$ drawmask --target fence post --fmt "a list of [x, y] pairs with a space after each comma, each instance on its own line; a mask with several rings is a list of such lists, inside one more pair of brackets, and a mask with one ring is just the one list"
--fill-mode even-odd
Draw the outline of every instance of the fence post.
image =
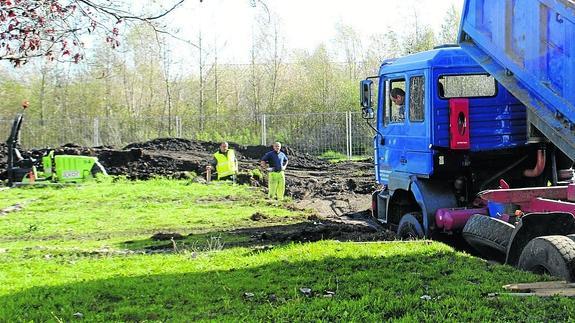
[[347, 111], [346, 114], [346, 153], [348, 160], [350, 160], [352, 156], [352, 151], [351, 124], [351, 111]]
[[263, 114], [261, 116], [261, 145], [266, 146], [267, 144], [267, 138], [266, 127], [267, 129], [266, 120], [266, 116], [267, 115]]
[[181, 131], [180, 124], [180, 120], [179, 116], [175, 116], [175, 124], [176, 136], [177, 138], [181, 138]]
[[350, 160], [353, 156], [353, 115], [352, 111], [349, 111], [350, 128], [349, 133], [349, 138], [350, 152], [350, 156], [349, 154]]
[[99, 121], [98, 117], [95, 117], [93, 121], [93, 145], [96, 146], [100, 146], [99, 126]]

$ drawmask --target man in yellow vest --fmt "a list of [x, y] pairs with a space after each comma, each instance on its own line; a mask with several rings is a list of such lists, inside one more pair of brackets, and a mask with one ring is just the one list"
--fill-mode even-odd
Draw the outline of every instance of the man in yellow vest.
[[212, 167], [215, 167], [217, 174], [217, 180], [231, 180], [235, 182], [235, 178], [238, 171], [238, 162], [235, 155], [235, 151], [233, 149], [229, 149], [229, 146], [227, 142], [222, 142], [220, 145], [220, 149], [214, 154], [214, 158], [211, 163], [211, 165], [206, 166], [206, 170], [208, 173], [211, 172]]

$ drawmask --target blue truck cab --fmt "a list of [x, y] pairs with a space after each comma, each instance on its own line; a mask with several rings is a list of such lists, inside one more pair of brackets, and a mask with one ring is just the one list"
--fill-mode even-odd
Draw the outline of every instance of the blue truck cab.
[[[540, 143], [532, 144], [527, 141], [526, 107], [489, 74], [460, 47], [448, 46], [383, 62], [377, 75], [360, 82], [361, 102], [365, 118], [375, 118], [374, 156], [376, 180], [383, 188], [373, 194], [372, 207], [375, 217], [399, 233], [400, 237], [428, 237], [436, 230], [435, 215], [439, 208], [466, 208], [483, 207], [474, 204], [477, 192], [484, 189], [498, 187], [500, 178], [505, 178], [509, 185], [520, 186], [541, 184], [544, 178], [525, 178], [522, 173], [537, 163], [537, 152], [540, 148]], [[378, 90], [372, 90], [375, 81]], [[372, 97], [376, 95], [376, 99], [372, 105]]]

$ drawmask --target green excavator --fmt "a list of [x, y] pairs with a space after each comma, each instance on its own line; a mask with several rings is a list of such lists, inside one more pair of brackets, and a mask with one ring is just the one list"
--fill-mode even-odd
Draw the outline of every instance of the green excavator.
[[106, 171], [103, 166], [99, 163], [97, 157], [72, 155], [56, 155], [54, 151], [50, 151], [40, 158], [36, 159], [31, 157], [23, 158], [18, 148], [20, 140], [20, 132], [24, 116], [24, 110], [29, 106], [26, 100], [22, 105], [23, 111], [15, 117], [7, 143], [8, 150], [7, 159], [7, 180], [8, 186], [16, 186], [49, 183], [75, 183], [93, 179], [97, 176], [102, 175], [107, 175]]

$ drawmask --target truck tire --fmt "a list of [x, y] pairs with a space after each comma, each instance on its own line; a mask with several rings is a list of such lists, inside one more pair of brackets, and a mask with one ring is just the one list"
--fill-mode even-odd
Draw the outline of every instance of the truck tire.
[[470, 217], [463, 229], [462, 234], [465, 240], [484, 257], [493, 258], [499, 258], [506, 253], [507, 248], [514, 226], [506, 222], [485, 215], [477, 214]]
[[527, 244], [521, 253], [518, 264], [518, 268], [540, 274], [547, 274], [564, 279], [569, 282], [575, 281], [575, 242], [567, 236], [555, 235], [534, 238]]
[[421, 219], [421, 213], [417, 212], [411, 212], [413, 213], [408, 213], [402, 216], [398, 226], [397, 233], [398, 238], [402, 240], [411, 240], [420, 239], [424, 237], [423, 228], [419, 219]]

